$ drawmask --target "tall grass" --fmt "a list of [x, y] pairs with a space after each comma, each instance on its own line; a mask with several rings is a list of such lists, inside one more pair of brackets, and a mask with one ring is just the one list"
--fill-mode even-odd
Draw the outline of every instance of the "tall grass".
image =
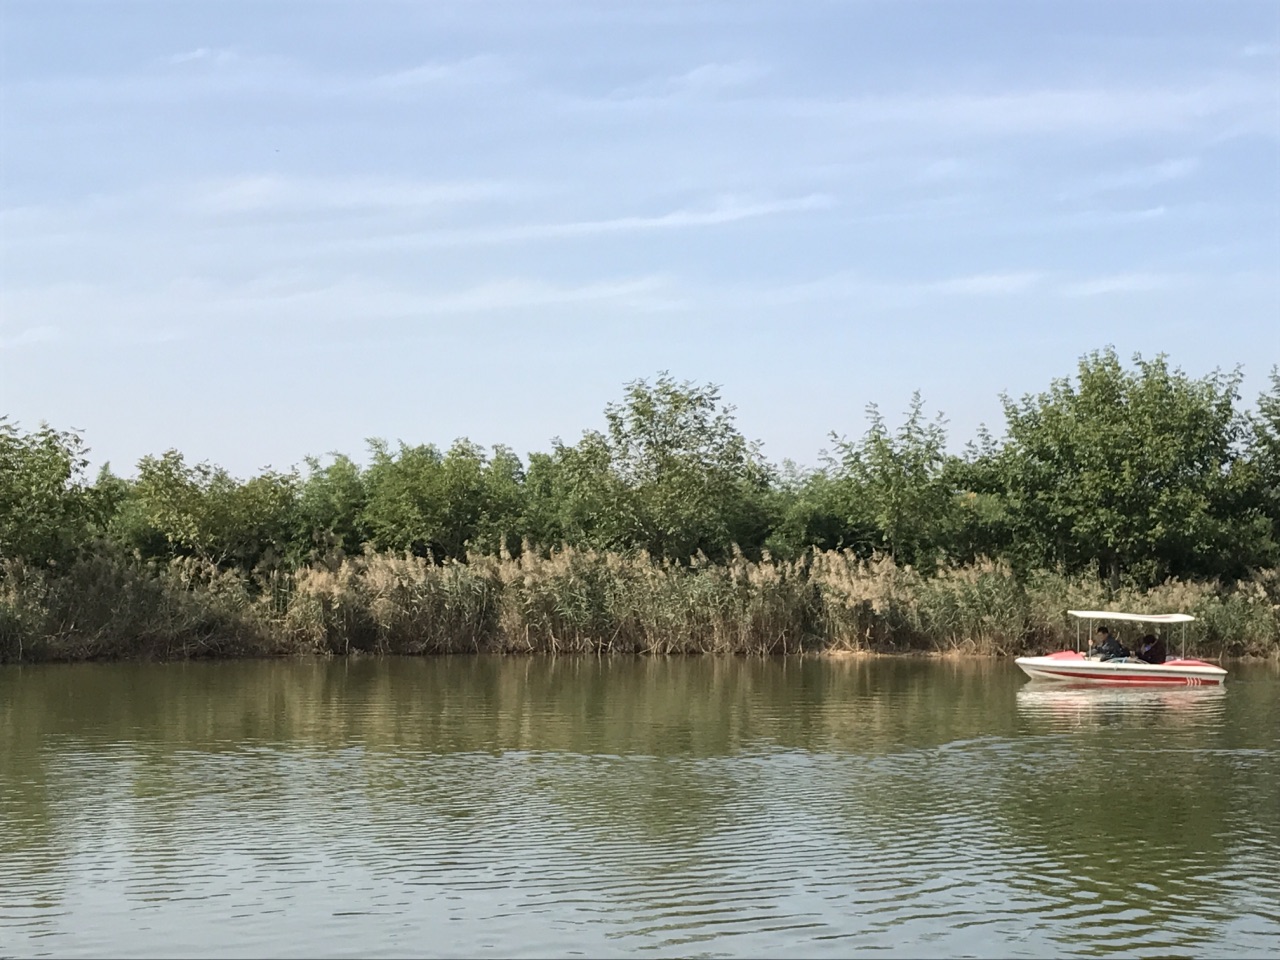
[[238, 656], [269, 652], [272, 644], [256, 608], [257, 601], [244, 577], [185, 559], [166, 564], [145, 563], [105, 552], [78, 561], [65, 570], [38, 569], [13, 561], [0, 562], [0, 660], [14, 661], [51, 659], [70, 660], [128, 657], [164, 659]]
[[1022, 578], [1001, 564], [984, 562], [925, 575], [884, 558], [867, 561], [845, 552], [813, 552], [798, 560], [750, 559], [737, 552], [725, 563], [671, 564], [647, 556], [565, 548], [544, 555], [526, 548], [519, 556], [480, 556], [438, 564], [418, 557], [371, 553], [297, 571], [253, 577], [186, 560], [157, 565], [109, 551], [87, 557], [62, 570], [36, 569], [12, 561], [0, 566], [0, 660], [215, 657], [304, 653], [332, 655], [482, 652], [604, 654], [787, 654], [828, 651], [932, 651], [1008, 655], [1074, 644], [1076, 627], [1064, 613], [1072, 608], [1189, 612], [1198, 618], [1189, 631], [1189, 647], [1204, 656], [1280, 655], [1280, 571], [1269, 570], [1238, 584], [1169, 582], [1151, 590], [1110, 595], [1096, 578], [1044, 573]]

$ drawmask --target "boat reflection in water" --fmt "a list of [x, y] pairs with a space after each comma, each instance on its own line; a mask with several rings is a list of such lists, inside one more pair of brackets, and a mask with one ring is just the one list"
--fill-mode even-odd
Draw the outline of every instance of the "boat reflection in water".
[[1131, 726], [1197, 726], [1214, 724], [1222, 719], [1226, 694], [1225, 686], [1140, 688], [1059, 683], [1050, 685], [1029, 684], [1016, 692], [1018, 714], [1024, 718], [1051, 722], [1056, 726], [1089, 726], [1115, 723]]

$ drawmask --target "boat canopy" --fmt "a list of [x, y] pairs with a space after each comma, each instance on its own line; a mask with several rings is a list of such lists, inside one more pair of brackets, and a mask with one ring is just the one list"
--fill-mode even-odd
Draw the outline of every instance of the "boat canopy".
[[1181, 613], [1165, 614], [1143, 614], [1103, 611], [1087, 611], [1067, 610], [1069, 615], [1077, 618], [1095, 620], [1111, 620], [1166, 624], [1191, 622], [1195, 620], [1193, 616]]

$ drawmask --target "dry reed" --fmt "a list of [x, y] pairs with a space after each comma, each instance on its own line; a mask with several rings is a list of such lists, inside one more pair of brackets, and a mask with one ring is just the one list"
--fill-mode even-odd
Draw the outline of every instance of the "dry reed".
[[924, 576], [885, 557], [866, 561], [846, 552], [813, 552], [797, 560], [749, 559], [736, 551], [726, 562], [679, 565], [638, 554], [607, 553], [565, 547], [544, 555], [527, 548], [518, 556], [482, 556], [439, 564], [414, 556], [367, 553], [335, 563], [254, 578], [186, 560], [160, 565], [109, 552], [91, 556], [62, 570], [38, 569], [9, 561], [0, 568], [0, 660], [216, 657], [305, 653], [329, 655], [488, 652], [512, 653], [777, 655], [824, 651], [955, 651], [1002, 656], [1074, 643], [1075, 629], [1064, 613], [1068, 608], [1110, 608], [1149, 612], [1180, 610], [1197, 616], [1188, 639], [1203, 656], [1280, 655], [1280, 570], [1264, 571], [1238, 584], [1169, 582], [1147, 592], [1125, 591], [1109, 597], [1096, 578], [1040, 573], [1023, 579], [1001, 564], [985, 561]]

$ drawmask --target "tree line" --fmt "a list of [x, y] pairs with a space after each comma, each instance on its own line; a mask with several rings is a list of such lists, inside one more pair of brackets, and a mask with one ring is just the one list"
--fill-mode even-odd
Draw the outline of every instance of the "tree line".
[[46, 426], [28, 432], [0, 418], [0, 557], [54, 571], [90, 554], [112, 552], [150, 562], [194, 558], [221, 569], [258, 574], [340, 563], [368, 551], [412, 555], [436, 562], [549, 551], [559, 547], [636, 554], [680, 564], [724, 561], [737, 554], [791, 560], [813, 551], [845, 551], [860, 558], [887, 557], [924, 575], [992, 559], [1020, 574], [1038, 570], [1095, 575], [1111, 587], [1144, 589], [1173, 579], [1233, 581], [1280, 564], [1280, 369], [1252, 408], [1242, 406], [1240, 369], [1191, 378], [1161, 356], [1124, 363], [1110, 348], [1081, 357], [1074, 375], [1055, 380], [1042, 393], [1003, 398], [1003, 432], [985, 430], [959, 454], [948, 452], [945, 420], [929, 416], [918, 392], [895, 428], [872, 403], [865, 432], [854, 440], [833, 434], [832, 449], [816, 469], [772, 464], [740, 431], [717, 386], [678, 381], [665, 374], [632, 382], [605, 411], [606, 428], [522, 458], [504, 445], [487, 449], [461, 438], [447, 448], [372, 440], [365, 465], [346, 455], [307, 459], [302, 469], [267, 471], [243, 480], [210, 463], [190, 463], [176, 449], [140, 460], [131, 479], [103, 468], [90, 479], [85, 441], [78, 433]]

